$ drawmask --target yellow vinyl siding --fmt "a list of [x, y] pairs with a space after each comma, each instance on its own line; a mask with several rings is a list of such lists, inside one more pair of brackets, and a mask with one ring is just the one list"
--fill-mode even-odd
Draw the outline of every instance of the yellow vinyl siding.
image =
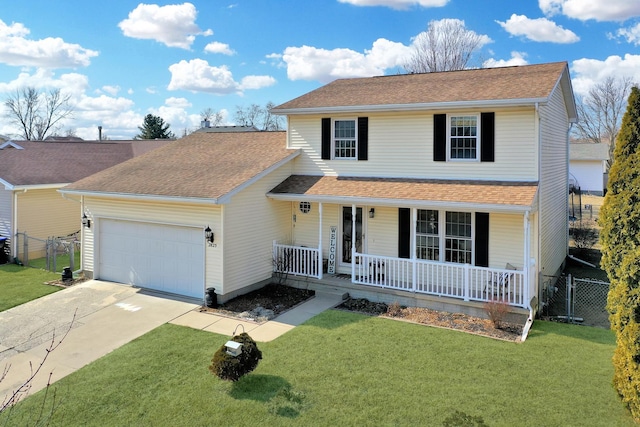
[[269, 280], [272, 276], [273, 264], [273, 241], [288, 242], [291, 238], [291, 203], [274, 200], [266, 197], [266, 193], [276, 186], [290, 175], [292, 169], [288, 166], [284, 166], [244, 189], [232, 197], [231, 202], [223, 206], [224, 234], [229, 237], [225, 241], [224, 264], [224, 294], [234, 292], [261, 281]]
[[[30, 237], [45, 241], [48, 237], [62, 237], [79, 231], [81, 227], [81, 209], [80, 204], [72, 200], [64, 199], [57, 189], [31, 189], [26, 192], [17, 192], [17, 216], [16, 227], [19, 232], [26, 232]], [[34, 239], [29, 239], [29, 259], [45, 256], [45, 243]]]
[[539, 188], [540, 206], [540, 271], [546, 275], [554, 275], [562, 265], [566, 255], [567, 247], [568, 183], [567, 156], [568, 150], [567, 133], [569, 124], [562, 94], [559, 88], [554, 93], [549, 104], [540, 107], [541, 150], [541, 172]]
[[494, 268], [505, 268], [507, 263], [522, 269], [524, 261], [524, 222], [523, 215], [490, 213], [489, 218], [489, 267]]
[[205, 247], [205, 277], [206, 287], [221, 287], [223, 282], [222, 259], [223, 242], [224, 238], [221, 225], [221, 207], [213, 205], [195, 205], [186, 204], [120, 200], [104, 198], [85, 197], [85, 209], [92, 222], [90, 229], [84, 229], [83, 253], [83, 268], [88, 271], [94, 272], [97, 262], [93, 257], [100, 257], [94, 242], [94, 235], [100, 231], [100, 218], [147, 222], [171, 225], [200, 227], [204, 230], [207, 225], [214, 231], [216, 247]]
[[[495, 110], [495, 162], [433, 162], [433, 112], [359, 114], [369, 117], [368, 161], [346, 160], [321, 160], [321, 123], [322, 115], [291, 116], [289, 122], [289, 147], [302, 149], [301, 155], [296, 161], [295, 174], [425, 178], [531, 181], [537, 178], [534, 109], [528, 108]], [[355, 118], [351, 115], [331, 115], [331, 118]], [[455, 111], [440, 111], [439, 113], [452, 113]], [[468, 114], [474, 111], [461, 111]]]

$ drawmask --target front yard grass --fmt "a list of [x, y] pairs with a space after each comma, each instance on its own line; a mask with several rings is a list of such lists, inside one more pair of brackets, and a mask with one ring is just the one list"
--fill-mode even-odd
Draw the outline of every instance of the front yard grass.
[[57, 291], [61, 288], [44, 284], [44, 282], [59, 279], [61, 275], [36, 268], [25, 267], [14, 264], [8, 264], [4, 265], [0, 265], [0, 311], [4, 311], [13, 307]]
[[[633, 421], [619, 401], [611, 385], [613, 370], [611, 359], [615, 346], [614, 335], [608, 330], [540, 321], [536, 321], [527, 341], [521, 345], [457, 332], [330, 309], [272, 342], [258, 344], [264, 358], [254, 372], [233, 383], [221, 381], [207, 371], [213, 354], [229, 337], [169, 324], [158, 328], [54, 384], [57, 407], [50, 425], [69, 426], [195, 426], [199, 425], [268, 426], [302, 425], [307, 426], [439, 426], [456, 411], [483, 419], [487, 426], [634, 426]], [[16, 426], [29, 415], [40, 413], [44, 392], [39, 392], [0, 417], [0, 425], [9, 414]], [[45, 407], [52, 402], [51, 389]]]

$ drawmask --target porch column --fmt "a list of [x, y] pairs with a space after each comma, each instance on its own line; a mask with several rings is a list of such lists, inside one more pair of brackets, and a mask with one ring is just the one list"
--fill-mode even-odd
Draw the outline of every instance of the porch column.
[[318, 210], [319, 212], [319, 232], [318, 255], [318, 278], [321, 280], [323, 277], [323, 266], [324, 268], [323, 259], [322, 236], [322, 229], [323, 209], [323, 205], [320, 201]]
[[411, 228], [411, 245], [410, 243], [411, 256], [410, 256], [412, 268], [412, 291], [415, 292], [417, 287], [417, 269], [416, 238], [417, 211], [417, 208], [413, 207], [411, 209], [412, 217]]
[[356, 242], [356, 220], [357, 214], [356, 205], [354, 204], [352, 205], [351, 214], [352, 218], [351, 219], [352, 223], [351, 246], [351, 268], [352, 282], [355, 281], [356, 274], [355, 273], [356, 269], [355, 264]]
[[523, 265], [524, 285], [523, 283], [524, 291], [523, 296], [524, 300], [523, 303], [527, 306], [529, 305], [530, 297], [530, 277], [529, 272], [531, 260], [530, 259], [530, 246], [531, 242], [530, 229], [531, 229], [530, 224], [529, 211], [526, 211], [524, 215], [524, 260]]

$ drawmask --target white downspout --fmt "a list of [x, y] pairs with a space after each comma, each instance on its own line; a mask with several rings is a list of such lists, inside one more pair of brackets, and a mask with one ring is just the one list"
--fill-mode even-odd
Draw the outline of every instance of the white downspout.
[[18, 194], [23, 194], [29, 191], [25, 188], [23, 188], [22, 191], [14, 191], [13, 194], [14, 199], [13, 202], [13, 210], [12, 233], [11, 248], [12, 256], [15, 259], [17, 256], [17, 248], [18, 218]]
[[356, 242], [356, 220], [357, 216], [356, 205], [352, 205], [351, 213], [352, 219], [352, 223], [351, 246], [351, 266], [352, 282], [354, 281], [356, 276], [355, 273], [355, 264]]
[[529, 211], [526, 211], [524, 215], [524, 256], [523, 271], [525, 283], [524, 284], [524, 297], [529, 311], [529, 315], [522, 332], [521, 341], [525, 341], [534, 320], [534, 311], [531, 302], [530, 292], [531, 284], [531, 277], [530, 272], [531, 264], [530, 249], [531, 239], [530, 232], [531, 228], [530, 224]]
[[318, 211], [319, 209], [319, 240], [318, 247], [319, 257], [318, 264], [319, 262], [318, 270], [319, 268], [318, 277], [321, 281], [323, 277], [323, 270], [324, 266], [323, 259], [322, 233], [323, 219], [323, 205], [320, 201]]

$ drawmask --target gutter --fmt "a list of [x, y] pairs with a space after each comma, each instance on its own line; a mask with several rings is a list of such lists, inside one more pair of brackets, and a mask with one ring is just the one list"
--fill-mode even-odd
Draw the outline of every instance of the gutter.
[[523, 99], [483, 100], [475, 101], [458, 101], [427, 103], [403, 104], [356, 105], [350, 106], [339, 106], [296, 108], [276, 109], [272, 109], [271, 112], [278, 115], [303, 114], [335, 113], [354, 112], [397, 111], [417, 111], [447, 109], [478, 109], [500, 107], [530, 106], [548, 102], [548, 98], [526, 98]]
[[140, 194], [119, 193], [103, 192], [64, 189], [60, 189], [59, 191], [63, 196], [68, 195], [75, 195], [87, 197], [110, 198], [128, 200], [143, 200], [159, 202], [176, 203], [205, 204], [203, 205], [215, 205], [219, 204], [219, 198], [193, 198], [173, 196], [144, 195]]

